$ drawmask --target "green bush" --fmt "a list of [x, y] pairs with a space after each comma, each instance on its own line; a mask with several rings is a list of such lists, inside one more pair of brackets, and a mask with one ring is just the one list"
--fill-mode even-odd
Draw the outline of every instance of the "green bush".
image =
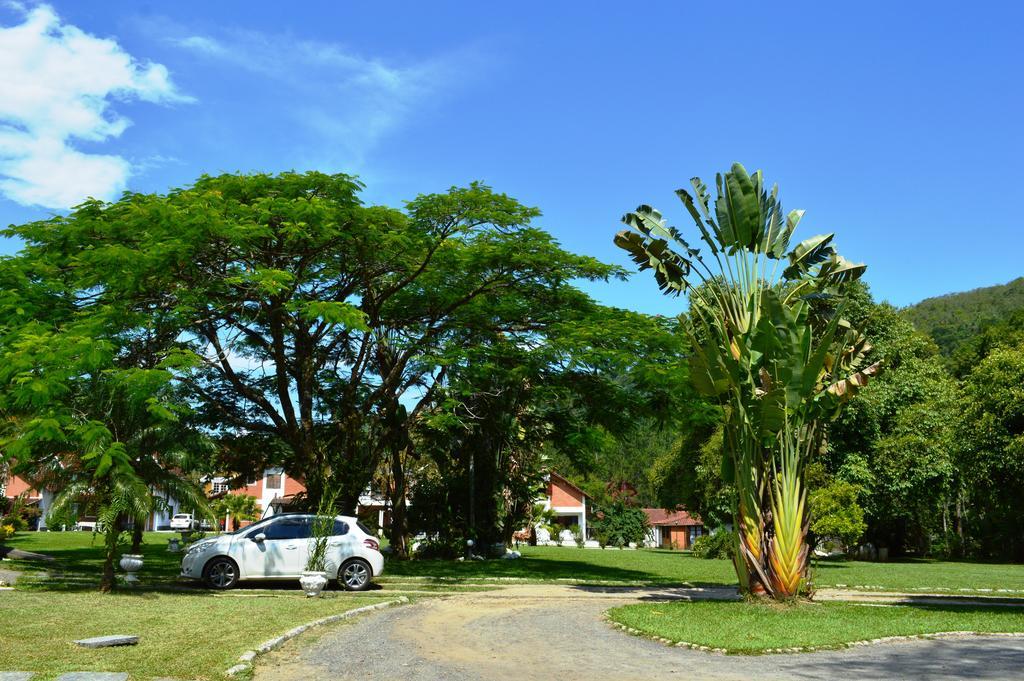
[[583, 548], [585, 544], [585, 538], [581, 529], [576, 523], [570, 527], [570, 531], [576, 544], [578, 548]]
[[15, 515], [11, 514], [0, 518], [0, 525], [13, 527], [15, 531], [24, 531], [28, 529], [28, 522], [19, 515]]
[[859, 487], [843, 480], [835, 480], [825, 487], [812, 491], [809, 496], [809, 508], [813, 520], [810, 529], [818, 540], [835, 539], [848, 549], [856, 545], [866, 530], [866, 524], [863, 510], [858, 503]]
[[703, 535], [695, 539], [691, 548], [693, 556], [706, 559], [731, 559], [735, 550], [735, 539], [732, 532], [722, 529], [711, 534]]
[[454, 559], [462, 555], [465, 551], [466, 546], [464, 541], [458, 538], [444, 537], [436, 537], [422, 541], [418, 544], [413, 555], [413, 559], [422, 559], [426, 560], [437, 559]]
[[604, 534], [606, 544], [624, 546], [631, 542], [641, 546], [648, 529], [648, 522], [646, 514], [639, 508], [629, 506], [621, 501], [616, 501], [611, 504], [602, 508], [598, 513], [594, 523], [595, 533], [600, 543]]

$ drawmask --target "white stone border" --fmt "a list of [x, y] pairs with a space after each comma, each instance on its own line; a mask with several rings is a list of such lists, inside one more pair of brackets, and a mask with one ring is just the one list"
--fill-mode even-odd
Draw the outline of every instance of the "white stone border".
[[408, 597], [401, 596], [397, 598], [357, 608], [309, 622], [296, 627], [279, 636], [264, 642], [255, 649], [245, 651], [238, 659], [239, 663], [223, 672], [228, 676], [233, 676], [251, 668], [253, 660], [258, 656], [274, 650], [293, 638], [313, 627], [331, 623], [370, 612], [409, 602]]
[[992, 632], [958, 631], [926, 633], [914, 635], [893, 636], [826, 645], [777, 648], [770, 648], [754, 651], [733, 651], [723, 648], [717, 648], [684, 641], [674, 641], [670, 639], [653, 635], [617, 622], [606, 615], [605, 619], [611, 626], [631, 635], [641, 637], [664, 644], [669, 647], [679, 647], [722, 655], [734, 655], [753, 656], [765, 654], [785, 654], [836, 650], [887, 643], [967, 637], [989, 637], [1024, 638], [1024, 632]]

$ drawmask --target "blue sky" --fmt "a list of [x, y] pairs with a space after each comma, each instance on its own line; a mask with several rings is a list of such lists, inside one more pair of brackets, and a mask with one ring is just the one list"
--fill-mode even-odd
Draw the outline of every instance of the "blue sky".
[[[366, 201], [395, 205], [414, 196], [479, 179], [545, 211], [540, 222], [568, 248], [628, 266], [629, 260], [610, 243], [621, 214], [641, 203], [653, 203], [685, 230], [688, 219], [672, 192], [695, 174], [709, 180], [737, 160], [779, 184], [785, 207], [807, 209], [800, 236], [835, 230], [842, 254], [869, 265], [867, 278], [877, 296], [901, 305], [942, 293], [1001, 283], [1021, 275], [1022, 192], [1013, 178], [1024, 148], [1024, 57], [1018, 47], [1024, 9], [1020, 3], [730, 3], [504, 3], [288, 3], [174, 2], [0, 4], [0, 224], [18, 223], [50, 215], [86, 193], [115, 195], [122, 188], [158, 192], [187, 184], [202, 172], [312, 170], [355, 172], [367, 183]], [[607, 303], [660, 314], [678, 312], [681, 302], [661, 297], [649, 276], [641, 273], [629, 283], [590, 286], [594, 296]]]

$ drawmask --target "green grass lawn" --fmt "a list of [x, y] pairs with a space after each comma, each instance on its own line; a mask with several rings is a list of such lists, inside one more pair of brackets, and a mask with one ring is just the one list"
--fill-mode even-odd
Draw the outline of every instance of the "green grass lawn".
[[[438, 560], [388, 561], [382, 582], [386, 587], [411, 578], [466, 581], [497, 578], [536, 581], [568, 580], [583, 582], [637, 583], [656, 585], [735, 586], [736, 582], [730, 561], [700, 559], [672, 550], [603, 550], [568, 547], [523, 547], [522, 559], [459, 562]], [[1024, 565], [924, 560], [906, 560], [881, 563], [840, 560], [815, 561], [813, 579], [817, 588], [840, 586], [881, 591], [995, 593], [1005, 596], [1024, 596]], [[25, 533], [20, 533], [6, 543], [10, 546], [55, 556], [62, 578], [34, 584], [35, 588], [91, 589], [97, 582], [102, 561], [101, 539], [85, 532], [51, 533]], [[141, 576], [150, 587], [175, 583], [182, 554], [167, 553], [168, 533], [147, 533], [144, 537], [145, 566]], [[23, 569], [47, 568], [42, 564], [22, 564]], [[32, 581], [24, 581], [21, 588], [33, 588]], [[19, 567], [12, 562], [4, 561], [4, 566]]]
[[1007, 607], [921, 606], [882, 606], [836, 602], [783, 605], [740, 602], [715, 602], [705, 601], [628, 605], [612, 609], [608, 616], [614, 621], [652, 636], [725, 650], [732, 653], [755, 654], [778, 648], [803, 647], [838, 647], [850, 642], [892, 636], [908, 636], [956, 631], [995, 632], [1024, 632], [1024, 609]]
[[[522, 547], [523, 557], [517, 560], [470, 561], [464, 562], [432, 560], [399, 562], [389, 561], [386, 575], [397, 578], [421, 577], [466, 580], [496, 578], [513, 578], [536, 581], [551, 580], [571, 580], [583, 582], [637, 582], [655, 585], [679, 584], [695, 586], [734, 586], [736, 582], [731, 562], [724, 560], [705, 560], [675, 551], [661, 550], [598, 550], [563, 547]], [[815, 562], [813, 577], [817, 587], [845, 586], [890, 591], [932, 591], [998, 592], [1007, 596], [1024, 595], [1024, 565], [913, 560], [880, 563], [840, 560]]]
[[814, 563], [813, 579], [817, 587], [842, 586], [864, 590], [904, 591], [911, 592], [933, 591], [938, 593], [964, 591], [984, 593], [990, 591], [1006, 596], [1024, 596], [1024, 565], [992, 563], [945, 561], [918, 559], [907, 559], [889, 562], [872, 562], [841, 560], [819, 560]]
[[[29, 572], [39, 571], [60, 572], [60, 579], [41, 582], [29, 578], [19, 582], [20, 588], [33, 586], [50, 589], [88, 589], [98, 584], [103, 562], [102, 537], [88, 532], [22, 532], [7, 540], [6, 545], [11, 547], [52, 556], [56, 559], [53, 563], [22, 561], [4, 561], [3, 566], [9, 569], [23, 569]], [[167, 552], [168, 539], [181, 536], [177, 534], [151, 532], [144, 534], [142, 552], [144, 559], [144, 568], [140, 576], [150, 586], [174, 583], [179, 573], [182, 554]], [[127, 546], [122, 549], [127, 552]]]
[[[292, 580], [263, 587], [264, 582], [225, 593], [213, 593], [201, 588], [186, 592], [168, 590], [181, 586], [177, 579], [182, 554], [167, 553], [168, 533], [146, 533], [142, 552], [145, 560], [140, 587], [104, 595], [97, 592], [103, 553], [101, 538], [86, 532], [23, 533], [7, 541], [8, 546], [55, 557], [53, 562], [4, 560], [0, 569], [24, 571], [15, 591], [0, 592], [0, 670], [39, 671], [47, 679], [68, 671], [127, 671], [133, 680], [167, 676], [186, 679], [220, 679], [224, 670], [236, 664], [239, 654], [300, 624], [396, 596], [381, 589], [359, 595], [347, 594], [332, 584], [321, 599], [307, 599]], [[73, 645], [73, 639], [116, 633], [139, 634], [141, 638], [138, 646], [89, 650]]]
[[[95, 592], [46, 592], [33, 590], [0, 592], [0, 670], [35, 671], [47, 679], [68, 671], [126, 671], [134, 681], [156, 677], [172, 677], [184, 679], [220, 679], [224, 670], [236, 664], [239, 654], [302, 623], [383, 600], [383, 595], [359, 596], [333, 591], [318, 599], [308, 599], [299, 591], [208, 593], [165, 593], [153, 592], [102, 594]], [[135, 646], [86, 650], [71, 643], [75, 639], [110, 634], [140, 634], [140, 643]]]

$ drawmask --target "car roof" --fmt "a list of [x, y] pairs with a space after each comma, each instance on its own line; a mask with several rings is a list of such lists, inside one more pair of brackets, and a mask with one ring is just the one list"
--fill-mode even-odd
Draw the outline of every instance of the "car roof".
[[[278, 513], [265, 519], [266, 520], [270, 520], [278, 518], [293, 517], [316, 517], [317, 514], [313, 513], [293, 512]], [[344, 515], [335, 515], [335, 519], [341, 519], [347, 522], [353, 523], [358, 522], [358, 519], [352, 516]]]

